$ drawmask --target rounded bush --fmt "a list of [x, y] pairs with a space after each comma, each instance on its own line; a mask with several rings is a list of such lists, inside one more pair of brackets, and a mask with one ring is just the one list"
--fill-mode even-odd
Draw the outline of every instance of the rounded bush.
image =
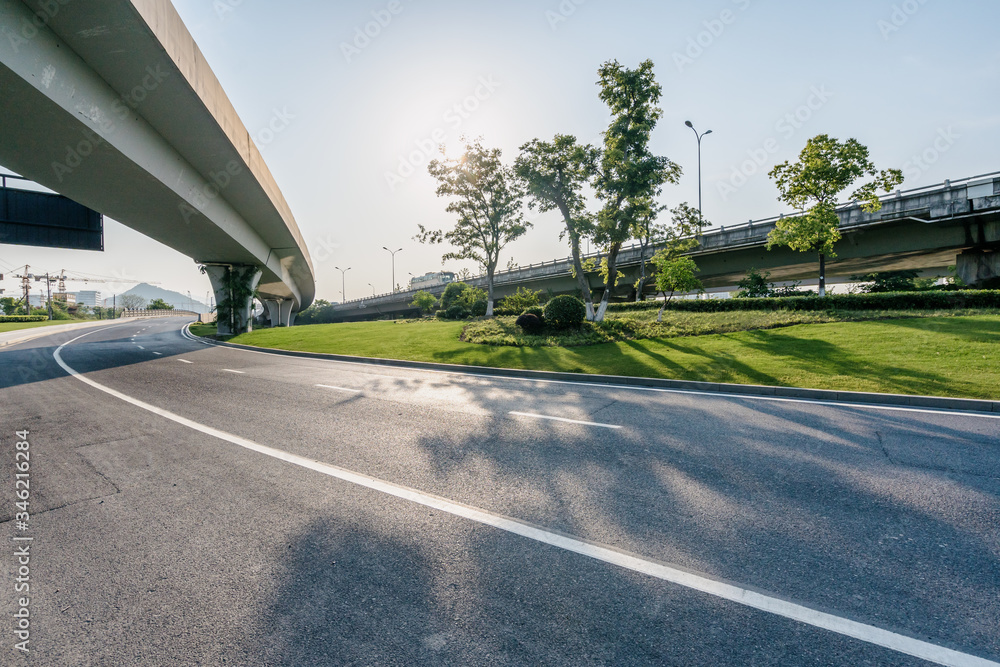
[[583, 322], [586, 316], [586, 308], [582, 301], [573, 296], [563, 295], [554, 298], [546, 304], [543, 312], [545, 323], [552, 328], [561, 329], [579, 327]]
[[473, 302], [471, 306], [470, 311], [473, 316], [480, 317], [485, 316], [487, 311], [487, 301], [483, 300]]
[[544, 326], [544, 312], [542, 306], [536, 306], [525, 309], [522, 314], [531, 314], [536, 316], [542, 323]]
[[536, 335], [542, 332], [543, 328], [543, 322], [539, 317], [531, 313], [526, 312], [517, 318], [515, 324], [521, 328], [526, 334]]
[[469, 315], [469, 310], [462, 304], [454, 303], [445, 310], [445, 318], [453, 320], [466, 319]]

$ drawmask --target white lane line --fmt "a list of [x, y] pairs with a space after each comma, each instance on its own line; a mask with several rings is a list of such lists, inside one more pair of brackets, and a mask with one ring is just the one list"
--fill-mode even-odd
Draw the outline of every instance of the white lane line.
[[228, 369], [221, 369], [225, 372], [237, 374], [245, 374], [245, 372], [243, 371]]
[[142, 346], [138, 346], [138, 349], [140, 350], [144, 350], [146, 349]]
[[517, 416], [537, 419], [554, 421], [603, 428], [614, 429], [618, 429], [622, 426], [607, 424], [583, 421], [559, 417], [512, 411], [508, 413]]
[[197, 431], [255, 452], [360, 486], [502, 530], [529, 539], [582, 555], [743, 605], [949, 667], [1000, 667], [998, 663], [849, 619], [831, 614], [664, 564], [571, 536], [552, 532], [542, 527], [369, 476], [269, 447], [227, 432], [202, 424], [136, 399], [88, 378], [67, 365], [59, 354], [65, 347], [90, 334], [84, 334], [61, 345], [53, 354], [55, 361], [70, 375], [96, 389], [140, 408]]
[[183, 359], [178, 359], [178, 361], [179, 361], [186, 364], [193, 364], [193, 362]]
[[345, 392], [356, 393], [363, 393], [362, 390], [353, 389], [327, 385], [321, 384], [317, 384], [316, 387]]
[[153, 354], [158, 356], [162, 356], [162, 353], [153, 351]]
[[[944, 409], [930, 409], [890, 405], [846, 402], [746, 394], [624, 385], [530, 378], [457, 371], [401, 367], [392, 367], [414, 373], [429, 373], [449, 375], [460, 377], [474, 377], [497, 381], [569, 385], [577, 387], [675, 394], [719, 398], [802, 404], [876, 411], [902, 412], [963, 417], [970, 417], [1000, 420], [1000, 414]], [[371, 367], [368, 363], [309, 357], [295, 357], [309, 361], [318, 361], [338, 365], [352, 365]], [[207, 345], [236, 351], [277, 356], [287, 356], [264, 350], [252, 350], [222, 346], [208, 341], [197, 341]]]

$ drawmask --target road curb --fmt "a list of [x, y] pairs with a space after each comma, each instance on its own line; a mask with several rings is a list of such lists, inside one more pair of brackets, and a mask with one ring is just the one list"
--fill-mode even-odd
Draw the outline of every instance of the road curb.
[[847, 403], [893, 407], [903, 407], [1000, 414], [1000, 401], [926, 396], [810, 389], [776, 386], [717, 383], [651, 378], [524, 370], [373, 358], [333, 354], [295, 351], [250, 346], [195, 337], [211, 345], [296, 357], [454, 373], [603, 385], [646, 387], [670, 390], [753, 396], [771, 396], [777, 398], [802, 399], [835, 403]]

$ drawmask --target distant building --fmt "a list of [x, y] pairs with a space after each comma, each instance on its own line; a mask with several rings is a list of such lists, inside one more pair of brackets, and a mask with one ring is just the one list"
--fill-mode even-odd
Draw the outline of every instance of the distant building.
[[452, 272], [430, 272], [420, 276], [413, 277], [410, 281], [410, 290], [416, 290], [425, 289], [430, 287], [434, 287], [454, 282], [456, 275]]
[[101, 304], [101, 291], [80, 291], [76, 293], [76, 303], [79, 305], [85, 306], [93, 308]]

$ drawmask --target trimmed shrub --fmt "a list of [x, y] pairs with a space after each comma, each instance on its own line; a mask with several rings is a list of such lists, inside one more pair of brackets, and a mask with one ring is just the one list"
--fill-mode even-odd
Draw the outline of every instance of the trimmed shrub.
[[478, 300], [471, 303], [468, 309], [470, 313], [474, 316], [479, 317], [485, 316], [487, 311], [487, 305], [488, 305], [486, 300]]
[[[1000, 290], [976, 290], [948, 291], [935, 291], [829, 295], [823, 298], [817, 295], [776, 298], [677, 300], [667, 303], [666, 309], [688, 312], [720, 312], [766, 310], [816, 311], [835, 310], [949, 310], [971, 308], [1000, 308]], [[658, 301], [609, 304], [609, 312], [625, 312], [658, 309], [664, 304]]]
[[586, 316], [586, 308], [582, 301], [572, 296], [565, 295], [556, 297], [547, 303], [543, 311], [545, 324], [556, 329], [565, 329], [573, 327], [579, 327], [583, 322]]
[[47, 315], [13, 315], [9, 316], [0, 316], [0, 323], [31, 322], [39, 322], [46, 321], [49, 319]]
[[536, 306], [529, 308], [525, 309], [522, 314], [534, 314], [544, 325], [544, 309], [540, 306]]
[[526, 334], [536, 335], [541, 333], [544, 327], [542, 320], [537, 316], [531, 313], [526, 312], [517, 318], [515, 324], [521, 328]]
[[454, 303], [445, 310], [445, 315], [446, 319], [455, 320], [465, 319], [469, 317], [469, 311], [466, 306], [460, 303]]
[[457, 301], [470, 286], [463, 282], [452, 282], [447, 285], [440, 299], [441, 308], [445, 311]]

